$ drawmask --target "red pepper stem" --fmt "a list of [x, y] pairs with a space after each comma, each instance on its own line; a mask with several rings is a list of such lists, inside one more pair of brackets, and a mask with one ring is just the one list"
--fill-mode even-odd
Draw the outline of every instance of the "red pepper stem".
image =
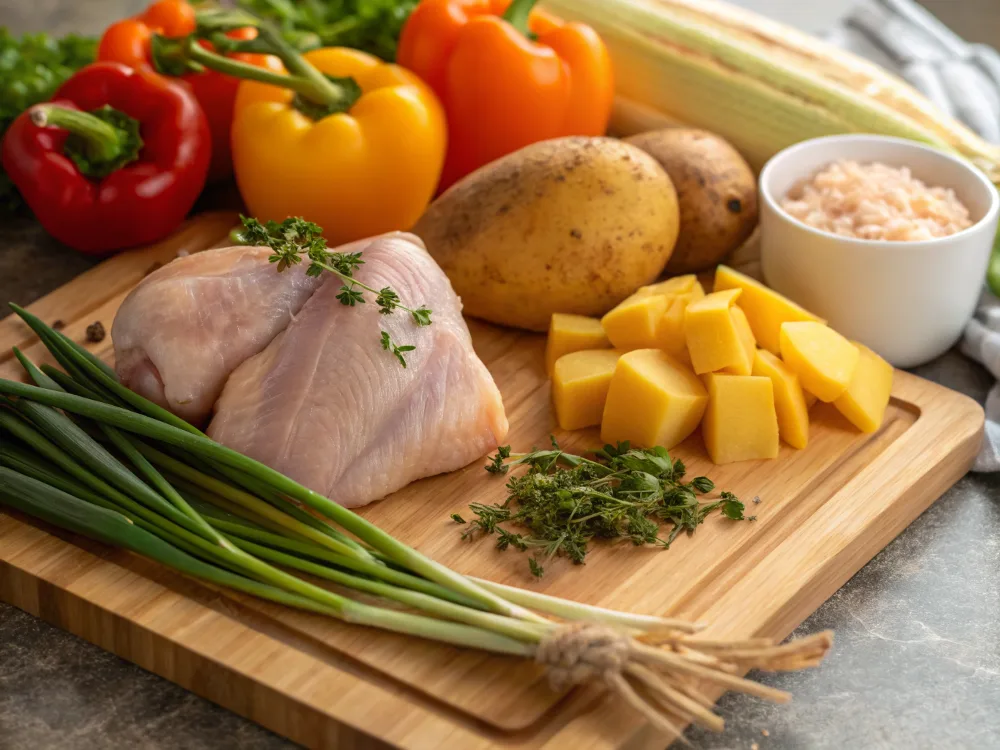
[[112, 162], [122, 154], [123, 146], [119, 132], [114, 126], [87, 112], [52, 104], [40, 104], [32, 108], [30, 115], [32, 123], [39, 127], [51, 126], [66, 130], [78, 136], [83, 142], [91, 159], [102, 162]]
[[502, 18], [509, 23], [516, 29], [530, 39], [534, 39], [534, 35], [529, 28], [529, 15], [538, 0], [513, 0], [508, 7]]

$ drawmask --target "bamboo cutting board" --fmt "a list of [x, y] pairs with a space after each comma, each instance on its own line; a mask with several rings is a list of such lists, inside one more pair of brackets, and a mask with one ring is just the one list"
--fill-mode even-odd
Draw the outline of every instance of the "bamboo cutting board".
[[[81, 539], [16, 514], [0, 514], [0, 598], [91, 641], [302, 744], [313, 747], [509, 748], [663, 748], [663, 738], [653, 735], [638, 716], [592, 687], [559, 694], [549, 689], [538, 667], [512, 658], [494, 657], [344, 624], [202, 585], [135, 555]], [[554, 561], [540, 582], [529, 577], [525, 555], [496, 551], [490, 541], [463, 542], [449, 514], [466, 511], [469, 501], [502, 501], [504, 481], [486, 475], [480, 462], [452, 474], [423, 480], [362, 511], [366, 517], [419, 550], [460, 571], [598, 605], [651, 614], [679, 616], [707, 622], [714, 636], [785, 636], [969, 469], [982, 437], [983, 411], [972, 399], [899, 371], [887, 417], [879, 433], [862, 436], [826, 404], [815, 407], [809, 448], [799, 452], [784, 446], [778, 460], [711, 467], [696, 435], [674, 451], [695, 475], [703, 473], [741, 497], [758, 520], [739, 523], [713, 516], [691, 537], [680, 537], [669, 550], [595, 544], [585, 567]], [[121, 300], [147, 272], [177, 255], [223, 244], [235, 216], [208, 213], [157, 246], [120, 255], [99, 265], [30, 307], [47, 322], [62, 320], [67, 334], [82, 343], [88, 324], [100, 320], [108, 330]], [[597, 430], [561, 434], [555, 427], [543, 365], [544, 337], [471, 322], [476, 349], [500, 386], [511, 425], [509, 440], [516, 451], [547, 443], [550, 432], [569, 450], [598, 446]], [[0, 319], [0, 376], [21, 377], [9, 349], [16, 344], [37, 361], [47, 361], [44, 351], [18, 319]], [[110, 336], [90, 348], [110, 360]]]

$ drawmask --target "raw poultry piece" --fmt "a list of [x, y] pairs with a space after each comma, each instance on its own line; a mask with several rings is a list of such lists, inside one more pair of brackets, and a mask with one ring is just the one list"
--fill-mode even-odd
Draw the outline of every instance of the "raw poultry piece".
[[[240, 365], [228, 379], [209, 429], [209, 436], [274, 468], [351, 508], [385, 496], [417, 479], [463, 467], [495, 447], [506, 435], [508, 424], [499, 393], [487, 369], [475, 354], [457, 294], [416, 236], [396, 233], [375, 238], [362, 248], [364, 264], [354, 273], [358, 280], [374, 288], [392, 287], [407, 306], [426, 304], [433, 309], [433, 324], [419, 328], [403, 310], [384, 316], [373, 302], [347, 307], [336, 298], [343, 282], [330, 274], [289, 325], [265, 350]], [[406, 368], [379, 344], [383, 329], [398, 345], [411, 344], [417, 347], [406, 354]]]
[[267, 259], [271, 252], [268, 247], [233, 247], [203, 252], [177, 259], [145, 278], [123, 302], [112, 327], [117, 373], [126, 386], [194, 424], [205, 423], [230, 373], [247, 358], [262, 351], [285, 327], [319, 285], [320, 279], [307, 277], [302, 266], [279, 274]]

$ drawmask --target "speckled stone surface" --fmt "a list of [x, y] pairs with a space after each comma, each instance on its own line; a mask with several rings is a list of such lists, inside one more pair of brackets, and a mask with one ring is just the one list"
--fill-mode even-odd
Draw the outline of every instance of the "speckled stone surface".
[[[721, 736], [695, 730], [686, 735], [694, 747], [703, 750], [866, 748], [877, 750], [1000, 748], [1000, 475], [965, 477], [816, 612], [799, 630], [804, 633], [832, 627], [837, 644], [821, 669], [803, 673], [755, 676], [766, 683], [795, 693], [794, 703], [778, 707], [744, 696], [726, 696], [718, 706], [729, 727]], [[0, 750], [98, 750], [126, 748], [141, 750], [275, 750], [292, 747], [287, 741], [162, 679], [9, 606], [0, 604]], [[0, 224], [0, 300], [27, 304], [86, 269], [94, 262], [60, 247], [29, 221]], [[0, 0], [0, 23], [18, 30], [95, 31], [107, 20], [146, 5], [145, 0]], [[953, 353], [922, 369], [919, 373], [982, 399], [991, 382], [984, 370]]]

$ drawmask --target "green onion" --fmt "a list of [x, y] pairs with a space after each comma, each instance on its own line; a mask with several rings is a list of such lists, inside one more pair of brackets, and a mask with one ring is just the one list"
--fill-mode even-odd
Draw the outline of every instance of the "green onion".
[[[113, 372], [97, 358], [64, 336], [60, 338], [39, 319], [16, 305], [11, 305], [18, 313], [45, 341], [58, 349], [64, 361], [72, 362], [86, 369], [106, 386], [125, 391], [136, 400], [148, 405], [151, 413], [169, 413], [118, 384]], [[272, 504], [278, 507], [280, 516], [275, 521], [292, 529], [309, 538], [317, 538], [313, 531], [301, 532], [302, 523], [334, 541], [319, 541], [343, 553], [365, 558], [370, 557], [361, 545], [281, 497], [275, 495], [269, 498]], [[135, 438], [128, 438], [143, 456], [152, 459], [161, 466], [167, 465], [188, 478], [233, 500], [252, 507], [260, 504], [258, 499], [230, 486], [143, 444]], [[109, 396], [101, 394], [70, 376], [46, 365], [39, 369], [15, 347], [13, 351], [22, 365], [38, 386], [53, 390], [67, 391], [79, 396], [115, 404]], [[156, 477], [155, 469], [133, 454], [132, 460], [151, 476]], [[117, 445], [122, 445], [117, 433], [111, 435], [112, 428], [102, 425], [102, 430]], [[161, 491], [164, 483], [158, 479], [153, 479]], [[197, 435], [201, 433], [188, 425]], [[275, 514], [263, 513], [269, 518]]]
[[[293, 516], [247, 492], [201, 472], [166, 454], [140, 442], [139, 449], [145, 456], [172, 476], [220, 497], [296, 534], [342, 554], [367, 559], [371, 557], [355, 542], [317, 519], [315, 524], [306, 523], [299, 517]], [[301, 509], [295, 509], [307, 516]]]
[[183, 553], [152, 534], [140, 529], [119, 513], [95, 506], [37, 480], [25, 476], [0, 466], [0, 496], [6, 504], [54, 525], [111, 545], [126, 548], [194, 577], [295, 607], [330, 614], [327, 609], [309, 600], [228, 572]]
[[125, 387], [118, 380], [113, 370], [83, 347], [79, 346], [66, 336], [53, 330], [36, 316], [11, 302], [10, 307], [39, 337], [53, 355], [66, 370], [79, 381], [86, 383], [87, 379], [91, 378], [123, 401], [145, 414], [177, 428], [197, 434], [203, 434], [194, 427], [167, 410]]
[[0, 392], [70, 412], [197, 453], [210, 460], [242, 471], [262, 481], [291, 498], [300, 501], [332, 519], [346, 530], [411, 570], [486, 605], [491, 611], [536, 622], [547, 622], [544, 618], [489, 592], [460, 575], [409, 548], [363, 518], [272, 469], [209, 439], [118, 407], [70, 394], [56, 392], [0, 378]]

